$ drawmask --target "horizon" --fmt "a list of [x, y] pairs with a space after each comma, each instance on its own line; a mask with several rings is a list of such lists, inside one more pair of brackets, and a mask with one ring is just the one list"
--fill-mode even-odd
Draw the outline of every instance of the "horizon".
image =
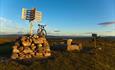
[[[48, 35], [45, 37], [51, 37], [49, 36], [54, 37], [92, 37], [92, 34], [88, 35], [79, 35], [77, 36], [73, 35], [75, 36], [69, 35]], [[20, 36], [29, 35], [29, 33], [27, 34], [0, 34], [0, 38], [1, 37], [14, 36]], [[99, 35], [97, 33], [97, 37], [115, 37], [115, 36], [111, 36]]]

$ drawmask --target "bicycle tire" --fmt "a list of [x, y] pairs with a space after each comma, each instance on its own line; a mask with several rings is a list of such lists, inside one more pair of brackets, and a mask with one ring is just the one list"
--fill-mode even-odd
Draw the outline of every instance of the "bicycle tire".
[[44, 28], [42, 31], [42, 32], [44, 36], [47, 36], [47, 32]]
[[47, 34], [46, 30], [44, 29], [40, 32], [38, 28], [37, 33], [38, 35], [42, 35], [46, 36]]

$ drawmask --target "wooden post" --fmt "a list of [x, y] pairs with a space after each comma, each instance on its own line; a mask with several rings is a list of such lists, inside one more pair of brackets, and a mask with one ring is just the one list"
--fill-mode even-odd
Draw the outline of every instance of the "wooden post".
[[93, 33], [92, 36], [94, 44], [95, 49], [97, 45], [96, 44], [97, 34]]
[[31, 20], [30, 23], [30, 35], [34, 34], [33, 33], [32, 28], [33, 26]]
[[96, 38], [94, 38], [94, 45], [96, 49]]

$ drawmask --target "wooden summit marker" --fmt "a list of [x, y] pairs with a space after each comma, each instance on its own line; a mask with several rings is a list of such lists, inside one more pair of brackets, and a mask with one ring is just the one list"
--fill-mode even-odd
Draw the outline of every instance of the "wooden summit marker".
[[22, 17], [20, 17], [24, 20], [29, 20], [30, 26], [30, 34], [31, 36], [33, 32], [32, 29], [33, 26], [32, 23], [33, 25], [32, 21], [34, 21], [41, 22], [42, 18], [42, 13], [38, 11], [37, 12], [35, 8], [33, 8], [30, 10], [28, 10], [24, 8], [22, 8]]

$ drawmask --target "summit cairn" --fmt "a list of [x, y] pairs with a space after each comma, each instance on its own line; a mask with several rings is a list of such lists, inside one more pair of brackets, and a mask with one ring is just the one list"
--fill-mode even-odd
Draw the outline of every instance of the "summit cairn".
[[51, 56], [50, 48], [48, 43], [45, 37], [40, 36], [36, 34], [35, 34], [31, 36], [23, 36], [17, 41], [16, 42], [14, 46], [13, 47], [12, 55], [11, 58], [14, 59], [26, 59], [35, 58], [39, 58]]
[[22, 19], [27, 20], [29, 20], [30, 24], [30, 35], [26, 35], [21, 37], [17, 39], [14, 46], [13, 47], [12, 55], [11, 58], [14, 59], [21, 59], [19, 60], [24, 59], [39, 58], [47, 57], [51, 56], [51, 53], [49, 45], [47, 40], [46, 39], [47, 31], [46, 33], [45, 26], [47, 25], [42, 25], [38, 24], [39, 27], [37, 31], [37, 34], [33, 34], [32, 29], [33, 24], [32, 21], [41, 21], [41, 13], [39, 13], [34, 7], [32, 10], [28, 10], [23, 8], [22, 11]]

